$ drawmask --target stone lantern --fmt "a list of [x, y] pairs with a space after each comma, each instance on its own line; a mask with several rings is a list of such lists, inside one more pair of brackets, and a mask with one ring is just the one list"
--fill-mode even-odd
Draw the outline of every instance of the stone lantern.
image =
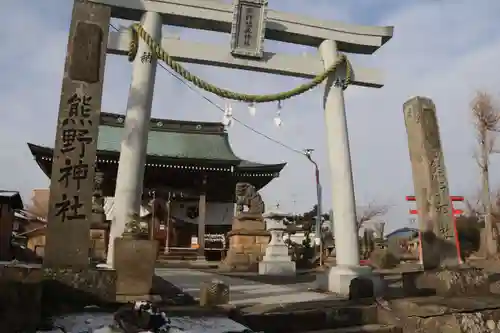
[[264, 214], [263, 216], [265, 220], [267, 232], [269, 231], [271, 238], [266, 250], [265, 254], [262, 260], [259, 264], [259, 275], [295, 275], [296, 271], [295, 261], [294, 263], [288, 253], [288, 247], [285, 243], [283, 237], [286, 230], [285, 221], [292, 215], [276, 211], [272, 211]]

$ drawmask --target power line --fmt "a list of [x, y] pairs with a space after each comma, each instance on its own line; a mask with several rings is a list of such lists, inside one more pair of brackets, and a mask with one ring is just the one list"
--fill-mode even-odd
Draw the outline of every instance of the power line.
[[[208, 97], [200, 91], [184, 80], [178, 75], [167, 67], [162, 63], [158, 61], [158, 65], [164, 70], [184, 85], [190, 90], [209, 103], [224, 113], [225, 111], [222, 107]], [[248, 125], [242, 121], [232, 116], [232, 120], [254, 133], [261, 136], [274, 143], [282, 147], [291, 151], [299, 154], [304, 155], [303, 151], [296, 149], [286, 144], [267, 135]], [[110, 27], [116, 31], [120, 30], [110, 23]]]

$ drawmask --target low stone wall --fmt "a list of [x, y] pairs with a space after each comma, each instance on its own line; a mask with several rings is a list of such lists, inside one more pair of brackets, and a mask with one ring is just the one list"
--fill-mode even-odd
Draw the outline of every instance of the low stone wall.
[[378, 321], [389, 324], [394, 324], [401, 328], [403, 333], [422, 333], [426, 332], [441, 333], [491, 333], [500, 332], [500, 301], [498, 296], [466, 297], [451, 297], [430, 296], [410, 299], [403, 299], [381, 302], [379, 305]]
[[39, 265], [24, 265], [8, 266], [0, 264], [0, 332], [34, 331], [40, 323], [41, 319], [42, 301], [42, 283], [43, 275]]
[[59, 269], [43, 268], [43, 306], [49, 308], [51, 312], [63, 312], [70, 311], [72, 307], [77, 309], [85, 305], [94, 304], [96, 305], [116, 302], [116, 271], [108, 269]]
[[44, 268], [40, 265], [34, 264], [5, 263], [0, 265], [0, 332], [34, 331], [41, 323], [42, 318], [53, 314], [69, 312], [82, 309], [85, 305], [104, 305], [116, 302], [116, 274], [114, 270], [86, 269], [79, 270], [69, 269], [54, 269]]
[[426, 271], [419, 271], [403, 273], [402, 276], [403, 287], [405, 295], [429, 295], [429, 293], [441, 296], [453, 297], [456, 296], [486, 296], [490, 294], [490, 287], [489, 274], [480, 269], [474, 268], [454, 268], [452, 269], [445, 269]]

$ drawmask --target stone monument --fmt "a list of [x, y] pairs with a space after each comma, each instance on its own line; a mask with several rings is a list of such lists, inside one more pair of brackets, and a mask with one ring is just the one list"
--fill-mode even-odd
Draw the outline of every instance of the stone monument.
[[465, 295], [489, 294], [489, 284], [487, 275], [481, 270], [461, 265], [457, 235], [453, 214], [452, 201], [450, 197], [436, 114], [436, 108], [431, 99], [423, 97], [414, 97], [406, 102], [403, 107], [408, 137], [408, 142], [418, 211], [421, 247], [421, 259], [424, 271], [411, 272], [403, 274], [403, 287], [407, 292], [433, 290], [436, 295], [446, 297]]
[[460, 262], [456, 242], [456, 236], [451, 201], [448, 184], [436, 113], [436, 107], [431, 99], [423, 97], [414, 97], [404, 103], [403, 109], [408, 138], [408, 144], [412, 168], [413, 179], [418, 213], [419, 227], [421, 234], [422, 261], [424, 269], [434, 269], [440, 267], [450, 267], [457, 266]]
[[264, 215], [267, 229], [270, 233], [271, 239], [266, 249], [265, 254], [261, 262], [259, 262], [259, 275], [295, 275], [296, 271], [296, 264], [291, 259], [288, 252], [288, 248], [283, 239], [283, 235], [286, 229], [285, 220], [291, 215], [278, 212], [270, 212]]
[[89, 235], [92, 217], [93, 195], [96, 155], [106, 56], [111, 11], [110, 7], [83, 0], [74, 0], [63, 75], [52, 163], [48, 220], [43, 263], [43, 294], [50, 295], [50, 305], [84, 303], [97, 304], [101, 302], [114, 301], [116, 276], [114, 270], [96, 269], [89, 265], [91, 244]]
[[48, 220], [44, 253], [44, 267], [55, 268], [69, 268], [78, 270], [88, 268], [90, 243], [89, 233], [92, 216], [92, 205], [96, 154], [103, 85], [106, 49], [111, 9], [109, 7], [76, 0], [74, 3], [65, 63], [52, 163]]
[[229, 247], [227, 255], [224, 261], [220, 264], [220, 269], [226, 271], [257, 271], [258, 263], [262, 258], [270, 239], [269, 232], [265, 229], [265, 225], [263, 215], [265, 208], [264, 202], [254, 186], [248, 183], [237, 183], [235, 191], [236, 195], [236, 216], [233, 218], [232, 229], [227, 235], [229, 242]]

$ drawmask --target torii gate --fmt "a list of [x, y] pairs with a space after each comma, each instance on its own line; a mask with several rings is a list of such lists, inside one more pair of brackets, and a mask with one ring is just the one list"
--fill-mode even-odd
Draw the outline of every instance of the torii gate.
[[[461, 255], [461, 248], [456, 221], [456, 216], [462, 215], [465, 212], [461, 209], [455, 209], [453, 203], [456, 202], [464, 202], [464, 196], [450, 196], [450, 200], [452, 204], [452, 212], [454, 228], [455, 238], [455, 244], [457, 252], [457, 256], [459, 263], [463, 263], [463, 259]], [[422, 252], [421, 233], [419, 230], [419, 257], [420, 263], [423, 263]], [[416, 196], [406, 196], [406, 202], [416, 202]], [[418, 215], [418, 209], [409, 209], [410, 215]]]
[[[356, 225], [355, 198], [343, 91], [348, 83], [361, 86], [379, 88], [383, 86], [378, 70], [343, 66], [332, 72], [333, 65], [341, 63], [344, 59], [340, 52], [371, 54], [392, 38], [393, 27], [359, 26], [308, 18], [267, 9], [267, 0], [236, 0], [232, 5], [216, 0], [75, 0], [82, 12], [86, 6], [95, 13], [86, 20], [98, 19], [103, 31], [107, 36], [107, 28], [102, 27], [103, 17], [140, 21], [144, 30], [140, 37], [149, 36], [149, 42], [157, 43], [170, 54], [171, 60], [276, 74], [317, 80], [323, 73], [327, 74], [324, 97], [324, 107], [330, 167], [337, 255], [337, 265], [329, 272], [328, 290], [348, 295], [351, 280], [361, 275], [372, 276], [368, 267], [359, 267], [358, 236]], [[125, 133], [135, 133], [122, 140], [115, 195], [115, 202], [117, 215], [112, 223], [108, 253], [108, 263], [112, 264], [114, 238], [122, 235], [129, 214], [138, 211], [142, 192], [148, 130], [156, 70], [157, 56], [143, 40], [139, 37], [133, 68], [125, 124]], [[223, 48], [218, 46], [160, 37], [163, 24], [228, 33], [232, 34], [231, 47]], [[318, 54], [303, 56], [277, 54], [265, 51], [264, 46], [265, 39], [317, 47]], [[110, 33], [106, 52], [114, 54], [127, 54], [129, 50], [130, 33]], [[95, 99], [100, 110], [100, 94]], [[74, 11], [72, 28], [77, 16]]]

